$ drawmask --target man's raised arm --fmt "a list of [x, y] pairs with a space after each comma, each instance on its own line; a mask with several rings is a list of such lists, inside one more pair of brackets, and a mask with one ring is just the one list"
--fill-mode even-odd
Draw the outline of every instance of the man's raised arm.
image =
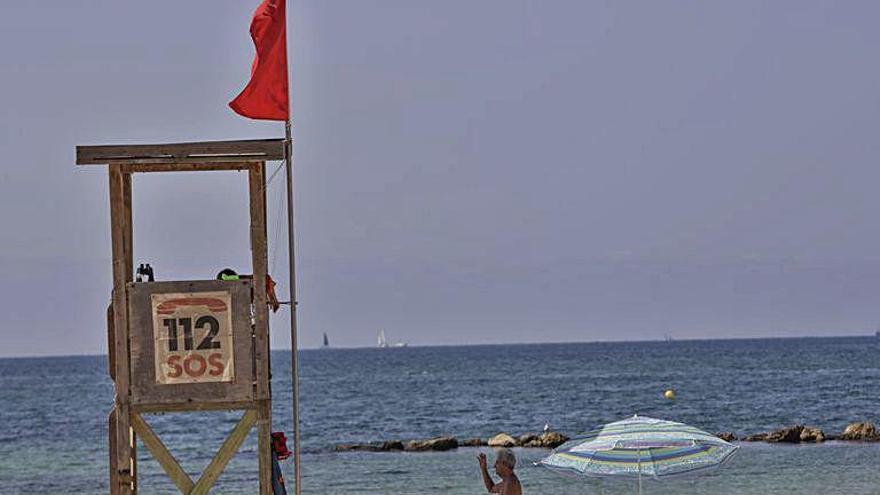
[[487, 461], [486, 456], [483, 452], [478, 455], [478, 460], [481, 472], [482, 478], [486, 488], [489, 493], [498, 493], [499, 485], [496, 485], [489, 474], [487, 468]]

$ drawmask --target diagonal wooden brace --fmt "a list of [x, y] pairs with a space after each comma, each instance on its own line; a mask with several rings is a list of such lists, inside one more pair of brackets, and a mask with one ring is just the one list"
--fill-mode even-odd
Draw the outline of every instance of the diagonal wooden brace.
[[237, 451], [254, 425], [257, 415], [256, 411], [248, 410], [229, 435], [202, 474], [197, 483], [193, 483], [192, 479], [182, 468], [177, 460], [168, 450], [148, 424], [136, 412], [132, 416], [132, 427], [139, 436], [144, 444], [168, 475], [183, 495], [206, 495], [222, 473], [228, 463]]
[[143, 419], [137, 412], [132, 415], [132, 426], [136, 433], [144, 444], [168, 475], [180, 491], [184, 494], [190, 493], [195, 484], [189, 476], [181, 467], [179, 463], [168, 450], [148, 424]]
[[206, 495], [215, 482], [247, 436], [256, 420], [257, 415], [254, 410], [248, 410], [233, 430], [229, 435], [202, 474], [198, 482], [188, 495]]

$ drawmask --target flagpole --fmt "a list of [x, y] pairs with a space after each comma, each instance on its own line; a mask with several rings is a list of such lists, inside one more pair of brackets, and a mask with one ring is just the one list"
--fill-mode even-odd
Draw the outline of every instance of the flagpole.
[[[285, 161], [287, 184], [287, 197], [289, 276], [290, 306], [291, 310], [290, 319], [291, 351], [292, 400], [293, 404], [294, 461], [295, 479], [294, 491], [295, 495], [301, 495], [301, 441], [299, 416], [300, 410], [300, 392], [298, 358], [297, 314], [296, 280], [295, 273], [295, 241], [294, 218], [293, 185], [292, 155], [293, 147], [290, 110], [288, 105], [288, 112], [285, 124]], [[285, 12], [284, 21], [285, 67], [289, 67], [289, 57], [286, 45], [287, 41], [287, 10], [285, 5], [284, 12]], [[288, 103], [290, 100], [290, 87], [288, 81]], [[289, 74], [284, 75], [289, 79]]]
[[293, 144], [290, 118], [285, 121], [286, 140], [285, 145], [285, 163], [287, 182], [287, 204], [289, 259], [289, 286], [291, 305], [290, 324], [291, 346], [291, 368], [293, 395], [294, 463], [295, 469], [295, 495], [301, 495], [301, 449], [300, 445], [299, 398], [298, 340], [297, 335], [297, 308], [295, 266], [295, 242], [294, 219], [292, 153]]

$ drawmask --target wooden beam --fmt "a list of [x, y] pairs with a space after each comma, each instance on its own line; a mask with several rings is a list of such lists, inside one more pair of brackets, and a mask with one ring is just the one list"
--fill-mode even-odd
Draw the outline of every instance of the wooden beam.
[[260, 401], [257, 411], [258, 457], [259, 481], [261, 495], [272, 495], [273, 491], [272, 482], [271, 421], [271, 399]]
[[107, 328], [108, 373], [112, 380], [115, 381], [116, 366], [115, 357], [115, 335], [114, 326], [115, 318], [113, 310], [113, 304], [111, 299], [111, 303], [108, 305], [106, 313], [107, 324]]
[[184, 471], [175, 457], [171, 454], [152, 429], [143, 419], [138, 413], [132, 413], [132, 425], [135, 431], [140, 437], [142, 442], [165, 471], [178, 489], [184, 494], [190, 494], [195, 485], [189, 475]]
[[247, 140], [183, 143], [131, 145], [76, 146], [76, 164], [81, 165], [89, 165], [114, 163], [143, 163], [151, 161], [155, 163], [177, 163], [186, 161], [199, 160], [203, 162], [214, 162], [234, 160], [239, 161], [256, 162], [282, 160], [284, 156], [284, 139], [264, 139], [262, 140]]
[[123, 175], [118, 169], [110, 168], [109, 173], [110, 205], [113, 271], [114, 350], [116, 367], [115, 380], [116, 396], [115, 400], [116, 416], [116, 431], [109, 433], [117, 436], [115, 445], [117, 464], [119, 495], [132, 495], [132, 484], [130, 411], [129, 407], [130, 399], [129, 392], [130, 386], [128, 336], [128, 320], [126, 298], [126, 285], [128, 272], [126, 265], [128, 246], [125, 206], [125, 189]]
[[115, 405], [111, 410], [108, 417], [109, 445], [109, 465], [110, 495], [118, 495], [120, 491], [118, 463], [116, 444], [117, 438], [116, 432], [117, 428], [117, 411]]
[[256, 420], [256, 413], [248, 409], [215, 455], [210, 463], [203, 472], [199, 480], [189, 493], [189, 495], [206, 495], [219, 477], [222, 472], [229, 461], [238, 450], [240, 446], [247, 436]]
[[250, 208], [251, 218], [250, 233], [252, 257], [255, 322], [254, 329], [255, 335], [254, 342], [255, 348], [256, 386], [255, 398], [258, 402], [258, 443], [260, 494], [265, 495], [271, 494], [271, 447], [270, 440], [271, 428], [270, 361], [268, 311], [266, 295], [266, 279], [268, 267], [266, 233], [265, 188], [265, 163], [260, 163], [251, 167], [249, 175]]
[[252, 166], [249, 172], [250, 218], [250, 240], [252, 254], [253, 284], [255, 315], [255, 327], [256, 392], [254, 397], [258, 400], [269, 398], [269, 352], [268, 329], [268, 314], [266, 290], [266, 279], [268, 267], [267, 251], [264, 170], [264, 164]]
[[[134, 280], [133, 251], [133, 232], [132, 209], [132, 193], [131, 174], [122, 172], [122, 197], [124, 232], [124, 250], [125, 278], [126, 282]], [[137, 441], [135, 432], [131, 429], [130, 436], [130, 470], [132, 483], [131, 484], [133, 494], [137, 494]]]
[[137, 434], [132, 426], [130, 434], [131, 477], [132, 494], [137, 495], [138, 491], [138, 478], [137, 455]]
[[205, 403], [181, 403], [163, 402], [139, 404], [132, 404], [131, 408], [132, 412], [147, 413], [172, 412], [195, 412], [218, 411], [224, 411], [244, 409], [255, 409], [256, 406], [252, 400], [240, 400], [236, 401], [221, 401]]
[[207, 162], [200, 160], [201, 161], [166, 163], [110, 163], [109, 166], [120, 166], [123, 172], [136, 173], [159, 172], [181, 172], [204, 171], [239, 171], [249, 169], [252, 163], [239, 160], [224, 162]]
[[132, 178], [130, 173], [122, 171], [122, 175], [123, 195], [122, 200], [124, 228], [124, 237], [125, 241], [124, 245], [125, 281], [129, 282], [134, 280], [133, 241], [132, 199]]

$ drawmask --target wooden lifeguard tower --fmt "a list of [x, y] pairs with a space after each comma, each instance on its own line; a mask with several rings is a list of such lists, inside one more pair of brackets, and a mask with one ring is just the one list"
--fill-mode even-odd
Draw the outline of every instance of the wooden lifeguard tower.
[[[267, 294], [267, 264], [265, 162], [285, 159], [285, 139], [173, 144], [77, 147], [76, 165], [108, 165], [113, 271], [112, 303], [108, 311], [108, 341], [109, 371], [115, 385], [116, 397], [109, 421], [110, 469], [110, 495], [125, 495], [138, 493], [136, 458], [138, 437], [183, 494], [207, 494], [252, 428], [257, 425], [259, 494], [272, 494], [271, 402]], [[250, 237], [253, 276], [236, 280], [212, 280], [136, 282], [134, 276], [131, 175], [137, 173], [246, 171], [249, 183]], [[196, 482], [183, 469], [145, 420], [145, 413], [202, 411], [239, 409], [244, 414]]]

